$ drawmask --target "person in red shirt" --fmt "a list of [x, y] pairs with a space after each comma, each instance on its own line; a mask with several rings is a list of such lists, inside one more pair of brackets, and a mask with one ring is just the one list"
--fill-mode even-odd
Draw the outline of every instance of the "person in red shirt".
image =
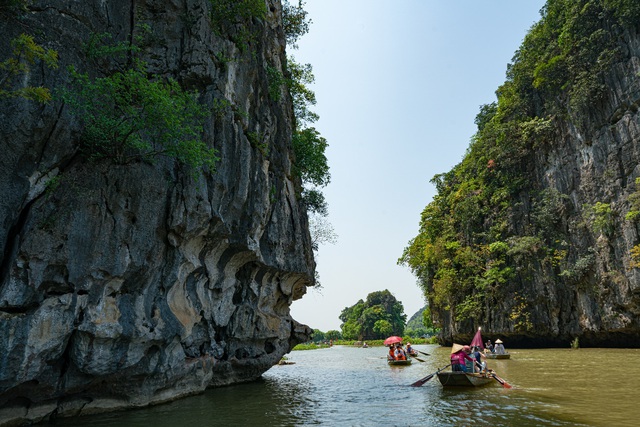
[[471, 358], [469, 354], [471, 350], [469, 346], [464, 346], [463, 349], [451, 354], [451, 358], [452, 370], [455, 371], [467, 372], [466, 361], [467, 360], [474, 362], [474, 358]]
[[395, 355], [395, 360], [407, 360], [407, 356], [405, 352], [400, 343], [398, 343], [396, 344]]

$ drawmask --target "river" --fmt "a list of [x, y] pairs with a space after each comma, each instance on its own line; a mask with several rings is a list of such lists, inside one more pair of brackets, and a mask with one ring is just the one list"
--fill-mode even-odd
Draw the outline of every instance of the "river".
[[61, 427], [83, 426], [104, 427], [293, 426], [321, 425], [338, 426], [602, 426], [610, 427], [635, 426], [640, 425], [640, 403], [637, 386], [640, 376], [640, 349], [563, 349], [511, 350], [511, 360], [489, 360], [488, 365], [514, 388], [508, 389], [495, 382], [480, 388], [464, 389], [443, 389], [436, 377], [417, 389], [408, 385], [448, 364], [449, 349], [433, 345], [417, 345], [416, 349], [431, 354], [407, 367], [390, 367], [385, 362], [385, 347], [359, 348], [336, 346], [327, 349], [291, 352], [287, 357], [296, 364], [273, 367], [257, 382], [209, 390], [200, 395], [149, 408], [73, 419], [60, 419], [45, 425]]

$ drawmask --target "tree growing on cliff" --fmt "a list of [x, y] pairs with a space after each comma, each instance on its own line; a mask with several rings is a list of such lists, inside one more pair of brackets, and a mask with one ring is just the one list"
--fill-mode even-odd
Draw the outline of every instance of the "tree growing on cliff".
[[57, 51], [51, 49], [47, 49], [36, 43], [33, 36], [26, 34], [22, 34], [10, 42], [12, 50], [12, 55], [8, 58], [0, 63], [0, 99], [7, 98], [23, 98], [38, 102], [45, 103], [51, 100], [51, 93], [49, 89], [41, 86], [37, 87], [28, 85], [14, 89], [13, 84], [18, 80], [25, 80], [30, 73], [31, 68], [40, 60], [47, 68], [56, 69], [58, 66], [58, 55]]
[[[418, 234], [405, 249], [398, 262], [411, 268], [428, 299], [435, 321], [451, 318], [461, 322], [490, 317], [491, 310], [498, 302], [511, 312], [510, 327], [527, 329], [539, 296], [527, 291], [527, 284], [534, 275], [546, 274], [545, 284], [554, 279], [561, 288], [568, 275], [578, 279], [593, 267], [593, 255], [581, 245], [566, 245], [575, 237], [569, 231], [571, 204], [568, 196], [546, 187], [548, 182], [533, 179], [534, 169], [553, 147], [557, 132], [569, 123], [583, 134], [593, 133], [593, 125], [588, 123], [597, 107], [608, 102], [607, 74], [625, 58], [624, 34], [637, 31], [640, 14], [639, 2], [631, 0], [549, 0], [541, 12], [543, 18], [532, 27], [507, 69], [507, 80], [496, 90], [497, 102], [483, 106], [476, 119], [478, 129], [462, 161], [451, 170], [432, 178], [438, 192], [432, 202], [423, 210]], [[591, 226], [591, 237], [615, 234], [613, 211], [610, 203], [589, 200], [589, 204], [583, 206], [584, 222]], [[514, 298], [514, 289], [524, 289], [519, 298]], [[567, 265], [570, 258], [576, 261], [574, 266]]]
[[342, 322], [341, 326], [343, 338], [348, 340], [352, 339], [363, 340], [382, 339], [392, 335], [403, 336], [406, 318], [402, 304], [387, 290], [370, 293], [365, 301], [359, 300], [354, 306], [344, 308], [339, 317]]
[[209, 110], [198, 102], [198, 93], [184, 90], [175, 79], [154, 79], [147, 69], [147, 64], [135, 58], [137, 47], [124, 43], [98, 45], [96, 38], [109, 38], [109, 35], [96, 35], [87, 46], [88, 56], [100, 59], [120, 55], [125, 56], [124, 63], [103, 67], [104, 77], [91, 78], [88, 74], [78, 72], [74, 67], [70, 68], [71, 86], [60, 93], [72, 112], [84, 126], [82, 137], [82, 148], [89, 159], [96, 160], [106, 159], [118, 164], [126, 164], [136, 161], [152, 161], [162, 156], [173, 158], [190, 167], [195, 174], [205, 167], [212, 171], [218, 158], [216, 151], [208, 147], [202, 138], [204, 120], [209, 114]]
[[[328, 184], [331, 178], [325, 151], [328, 146], [327, 142], [314, 127], [308, 126], [318, 120], [318, 115], [309, 109], [316, 104], [315, 93], [308, 87], [315, 81], [311, 65], [298, 63], [293, 56], [287, 55], [286, 71], [287, 77], [285, 81], [293, 102], [294, 120], [294, 129], [292, 137], [293, 158], [294, 172], [302, 179], [303, 187], [300, 196], [309, 212], [323, 216], [328, 216], [327, 203], [320, 189]], [[301, 0], [295, 5], [286, 0], [283, 3], [283, 14], [282, 21], [287, 42], [293, 49], [297, 48], [296, 42], [300, 37], [308, 32], [310, 21], [304, 8], [305, 2]]]
[[257, 30], [251, 28], [251, 21], [253, 18], [264, 19], [267, 13], [267, 9], [264, 0], [209, 0], [210, 6], [210, 17], [213, 30], [219, 35], [224, 33], [228, 33], [232, 41], [243, 51], [247, 50], [251, 44], [256, 42], [257, 36]]

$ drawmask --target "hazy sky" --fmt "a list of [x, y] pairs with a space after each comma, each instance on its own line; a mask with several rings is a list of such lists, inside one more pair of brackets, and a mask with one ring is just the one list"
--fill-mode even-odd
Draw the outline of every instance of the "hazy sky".
[[294, 319], [320, 330], [340, 329], [339, 312], [373, 292], [388, 289], [403, 305], [408, 318], [426, 303], [409, 268], [396, 265], [410, 239], [417, 235], [421, 212], [436, 193], [430, 181], [434, 175], [448, 171], [461, 160], [476, 129], [474, 119], [481, 105], [495, 101], [495, 90], [504, 82], [506, 68], [530, 27], [540, 18], [539, 12], [545, 2], [541, 0], [341, 0], [307, 0], [305, 8], [312, 22], [310, 30], [299, 42], [299, 49], [289, 51], [299, 63], [311, 63], [316, 81], [312, 88], [316, 93], [317, 105], [312, 109], [321, 116], [315, 127], [329, 142], [327, 153], [333, 181], [323, 190], [329, 205], [329, 219], [338, 237], [336, 244], [321, 246], [316, 258], [322, 289], [313, 289], [291, 306]]

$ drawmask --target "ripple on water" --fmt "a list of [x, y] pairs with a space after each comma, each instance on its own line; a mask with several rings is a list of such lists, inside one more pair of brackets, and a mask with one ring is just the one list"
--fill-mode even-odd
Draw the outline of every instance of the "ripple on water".
[[[497, 382], [480, 388], [458, 390], [442, 388], [435, 377], [421, 387], [409, 387], [410, 384], [448, 364], [449, 350], [435, 346], [417, 346], [418, 350], [432, 354], [424, 357], [425, 363], [415, 363], [407, 367], [389, 367], [385, 360], [386, 348], [364, 349], [338, 346], [330, 349], [296, 352], [287, 355], [294, 365], [276, 366], [265, 373], [260, 381], [210, 390], [201, 395], [146, 409], [57, 422], [56, 426], [127, 427], [186, 427], [239, 425], [245, 426], [300, 426], [315, 425], [338, 426], [457, 426], [464, 425], [487, 426], [560, 426], [619, 427], [636, 425], [638, 407], [630, 397], [635, 395], [634, 378], [640, 378], [640, 366], [616, 372], [621, 356], [632, 358], [640, 353], [626, 350], [597, 349], [573, 353], [563, 350], [517, 350], [511, 360], [491, 365], [503, 378], [516, 387], [504, 390]], [[575, 368], [575, 360], [588, 360], [580, 370]], [[619, 379], [612, 387], [611, 374]], [[613, 365], [613, 370], [596, 368]]]

